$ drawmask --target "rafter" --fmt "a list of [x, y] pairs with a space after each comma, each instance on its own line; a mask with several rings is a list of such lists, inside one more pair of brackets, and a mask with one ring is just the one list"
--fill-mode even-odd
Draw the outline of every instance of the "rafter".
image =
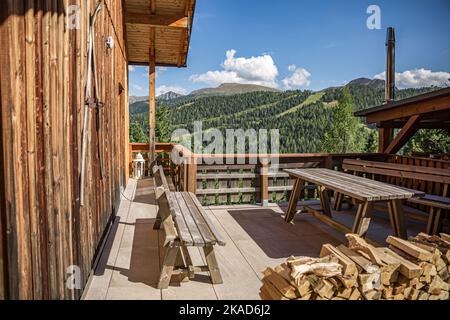
[[420, 115], [413, 115], [408, 121], [405, 125], [400, 131], [395, 138], [389, 145], [384, 152], [388, 154], [394, 154], [398, 152], [413, 135], [417, 132], [418, 128], [417, 129], [417, 124], [420, 120]]
[[129, 13], [124, 20], [128, 24], [140, 24], [147, 25], [153, 27], [160, 27], [181, 28], [188, 28], [188, 16], [181, 16], [175, 17], [172, 15], [151, 15], [143, 13]]

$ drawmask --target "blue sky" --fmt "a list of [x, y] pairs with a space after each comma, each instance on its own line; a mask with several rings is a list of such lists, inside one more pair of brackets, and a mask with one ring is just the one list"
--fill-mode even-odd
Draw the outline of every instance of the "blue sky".
[[[375, 0], [371, 1], [359, 0], [198, 0], [187, 68], [159, 68], [157, 75], [157, 94], [170, 90], [186, 93], [199, 88], [216, 86], [223, 82], [255, 83], [285, 89], [302, 89], [319, 90], [327, 87], [341, 85], [358, 77], [381, 78], [385, 67], [385, 43], [386, 27], [391, 26], [396, 27], [397, 45], [397, 54], [396, 58], [398, 87], [411, 87], [435, 84], [443, 85], [450, 76], [450, 0]], [[148, 95], [148, 78], [144, 67], [131, 67], [130, 72], [130, 95]], [[381, 30], [369, 30], [366, 22], [370, 15], [366, 11], [370, 5], [377, 5], [381, 11]]]

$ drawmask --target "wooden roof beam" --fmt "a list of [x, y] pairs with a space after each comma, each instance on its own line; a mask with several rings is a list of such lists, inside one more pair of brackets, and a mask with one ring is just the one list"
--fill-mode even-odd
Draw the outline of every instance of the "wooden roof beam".
[[189, 20], [187, 16], [160, 15], [151, 15], [143, 13], [128, 13], [125, 19], [125, 23], [130, 24], [139, 24], [146, 25], [152, 27], [163, 27], [178, 28], [187, 29]]
[[418, 130], [417, 125], [420, 120], [420, 115], [413, 115], [408, 121], [395, 138], [390, 144], [384, 151], [384, 153], [391, 154], [396, 154], [408, 141], [417, 131]]

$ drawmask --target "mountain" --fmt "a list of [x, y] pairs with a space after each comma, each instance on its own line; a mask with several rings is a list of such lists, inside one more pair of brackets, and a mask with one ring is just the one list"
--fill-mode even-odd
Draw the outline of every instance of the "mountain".
[[157, 97], [157, 99], [165, 101], [168, 101], [183, 97], [185, 95], [180, 94], [170, 91], [171, 92], [164, 93]]
[[129, 105], [131, 105], [135, 103], [144, 101], [148, 101], [148, 96], [129, 96], [128, 101], [129, 99]]
[[377, 79], [359, 78], [349, 82], [348, 86], [349, 85], [364, 85], [369, 86], [376, 89], [381, 89], [382, 91], [385, 87], [385, 81], [383, 80]]
[[246, 93], [253, 92], [279, 92], [279, 90], [263, 86], [248, 84], [229, 83], [225, 83], [216, 88], [206, 88], [194, 91], [189, 94], [192, 96], [215, 95], [229, 95]]
[[[260, 90], [237, 94], [228, 93], [224, 94], [223, 88], [236, 87], [233, 85], [224, 85], [219, 91], [205, 91], [214, 93], [189, 95], [167, 102], [158, 100], [157, 107], [157, 113], [166, 114], [164, 119], [157, 118], [157, 122], [165, 122], [171, 127], [171, 131], [177, 129], [186, 129], [193, 133], [193, 125], [195, 121], [202, 121], [203, 130], [215, 128], [223, 132], [227, 129], [268, 129], [278, 129], [280, 136], [280, 153], [311, 153], [322, 152], [322, 143], [324, 139], [324, 134], [332, 125], [333, 121], [334, 107], [338, 105], [338, 100], [342, 94], [343, 87], [328, 88], [318, 92], [297, 90], [281, 92], [273, 89], [265, 91]], [[360, 78], [350, 82], [346, 85], [353, 99], [356, 111], [362, 110], [382, 104], [384, 99], [384, 81]], [[148, 132], [148, 106], [140, 103], [130, 106], [130, 112], [136, 112], [131, 115], [131, 124], [139, 125], [146, 136]], [[375, 129], [361, 123], [361, 140], [367, 141], [367, 151], [374, 151]], [[431, 91], [437, 88], [421, 88], [396, 90], [396, 96], [399, 100]]]

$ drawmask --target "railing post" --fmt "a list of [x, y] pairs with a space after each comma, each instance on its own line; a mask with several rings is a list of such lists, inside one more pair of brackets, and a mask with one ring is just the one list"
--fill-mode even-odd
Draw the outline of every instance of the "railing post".
[[261, 205], [265, 207], [269, 205], [269, 167], [268, 160], [266, 159], [261, 159], [262, 163], [260, 169], [260, 183], [261, 201]]
[[191, 159], [189, 164], [188, 165], [187, 169], [188, 173], [187, 174], [188, 178], [187, 191], [196, 194], [197, 182], [197, 160], [195, 154], [192, 154], [190, 159]]

